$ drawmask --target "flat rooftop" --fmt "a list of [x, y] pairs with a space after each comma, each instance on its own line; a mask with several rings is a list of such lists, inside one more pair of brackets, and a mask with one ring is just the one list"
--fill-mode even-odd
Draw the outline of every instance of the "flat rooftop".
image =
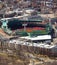
[[34, 41], [35, 40], [44, 40], [51, 39], [51, 35], [40, 35], [36, 37], [24, 36], [26, 37], [19, 37], [21, 38]]

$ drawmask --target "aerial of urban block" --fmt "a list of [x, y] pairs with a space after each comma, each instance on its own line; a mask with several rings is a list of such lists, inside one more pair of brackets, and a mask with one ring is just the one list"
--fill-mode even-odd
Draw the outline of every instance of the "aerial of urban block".
[[0, 65], [57, 65], [57, 0], [0, 0]]

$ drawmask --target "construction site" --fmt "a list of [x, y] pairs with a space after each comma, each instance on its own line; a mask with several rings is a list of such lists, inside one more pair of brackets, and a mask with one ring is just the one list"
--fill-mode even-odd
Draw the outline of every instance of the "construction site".
[[0, 65], [57, 65], [57, 1], [55, 0], [0, 0]]

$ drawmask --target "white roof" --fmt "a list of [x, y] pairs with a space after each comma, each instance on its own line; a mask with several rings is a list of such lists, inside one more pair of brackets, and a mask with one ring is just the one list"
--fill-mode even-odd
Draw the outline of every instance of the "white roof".
[[41, 43], [37, 44], [39, 43], [34, 43], [26, 42], [18, 40], [10, 40], [9, 43], [14, 44], [18, 44], [28, 46], [32, 46], [42, 48], [48, 49], [52, 49], [56, 48], [57, 50], [57, 45], [50, 45], [43, 43]]
[[28, 13], [31, 13], [35, 11], [31, 9], [27, 9], [29, 10], [24, 10]]
[[45, 44], [38, 44], [38, 47], [45, 48], [46, 48], [50, 49], [55, 47], [55, 45], [51, 45]]
[[42, 36], [32, 37], [28, 36], [24, 37], [20, 37], [26, 39], [34, 41], [32, 40], [44, 40], [51, 39], [51, 35], [40, 35]]

